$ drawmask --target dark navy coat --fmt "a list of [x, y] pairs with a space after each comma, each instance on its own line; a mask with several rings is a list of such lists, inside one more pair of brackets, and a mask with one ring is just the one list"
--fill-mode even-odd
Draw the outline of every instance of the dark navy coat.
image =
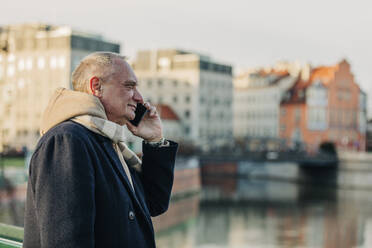
[[83, 248], [87, 247], [122, 248], [139, 248], [155, 247], [154, 232], [150, 216], [156, 216], [166, 211], [168, 207], [173, 180], [173, 176], [177, 144], [171, 141], [169, 147], [154, 148], [143, 144], [142, 173], [130, 169], [135, 190], [133, 191], [110, 139], [90, 131], [84, 127], [71, 121], [67, 121], [56, 126], [46, 133], [39, 142], [30, 163], [25, 216], [24, 243], [24, 248]]

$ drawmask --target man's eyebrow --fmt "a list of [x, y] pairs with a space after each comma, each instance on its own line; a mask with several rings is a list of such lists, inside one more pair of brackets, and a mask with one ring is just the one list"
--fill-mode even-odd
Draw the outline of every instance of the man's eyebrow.
[[136, 86], [139, 84], [135, 81], [129, 80], [125, 81], [124, 80], [124, 84], [127, 86]]

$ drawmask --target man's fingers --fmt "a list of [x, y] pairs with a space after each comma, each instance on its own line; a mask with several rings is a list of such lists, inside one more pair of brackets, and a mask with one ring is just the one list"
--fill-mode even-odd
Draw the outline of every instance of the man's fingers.
[[157, 115], [157, 111], [155, 106], [151, 106], [150, 109], [150, 116], [153, 117]]
[[143, 105], [148, 109], [152, 106], [148, 103], [150, 102], [145, 102]]
[[148, 109], [148, 113], [150, 117], [154, 117], [158, 114], [155, 106], [152, 106], [150, 103], [146, 102], [145, 101], [144, 106]]
[[133, 124], [128, 121], [127, 121], [126, 125], [128, 129], [132, 132], [136, 132], [137, 127], [133, 125]]

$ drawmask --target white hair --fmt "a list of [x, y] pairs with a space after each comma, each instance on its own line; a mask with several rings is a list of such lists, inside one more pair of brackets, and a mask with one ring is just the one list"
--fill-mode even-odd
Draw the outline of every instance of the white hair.
[[114, 63], [114, 59], [120, 59], [124, 60], [127, 58], [124, 56], [122, 56], [116, 53], [108, 52], [96, 52], [87, 56], [81, 60], [79, 64], [75, 69], [72, 74], [72, 85], [74, 90], [78, 91], [87, 92], [89, 88], [89, 81], [92, 76], [95, 76], [99, 78], [104, 81], [108, 80], [113, 74], [115, 70]]

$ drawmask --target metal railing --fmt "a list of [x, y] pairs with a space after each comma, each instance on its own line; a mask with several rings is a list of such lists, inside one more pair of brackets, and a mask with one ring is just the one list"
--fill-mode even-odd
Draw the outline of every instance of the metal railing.
[[22, 227], [19, 227], [0, 223], [0, 248], [11, 248], [22, 247], [22, 243], [23, 239], [24, 231]]

